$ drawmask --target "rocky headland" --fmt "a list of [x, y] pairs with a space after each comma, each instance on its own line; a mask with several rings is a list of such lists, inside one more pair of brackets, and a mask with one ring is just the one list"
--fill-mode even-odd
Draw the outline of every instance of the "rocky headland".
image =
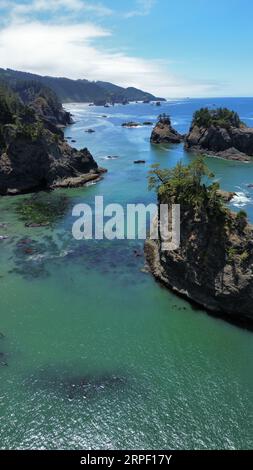
[[151, 143], [155, 144], [168, 143], [177, 144], [182, 142], [184, 138], [184, 136], [180, 134], [172, 127], [171, 120], [169, 116], [165, 114], [163, 114], [158, 117], [158, 121], [152, 132], [151, 137]]
[[[42, 104], [41, 97], [27, 105], [10, 89], [3, 85], [0, 88], [0, 195], [12, 195], [35, 191], [41, 189], [52, 189], [58, 187], [70, 187], [79, 186], [100, 177], [104, 170], [100, 169], [88, 150], [84, 149], [79, 151], [69, 145], [64, 139], [64, 135], [59, 126], [60, 116], [55, 114], [47, 114], [53, 103], [43, 106], [43, 112], [38, 110], [38, 101]], [[47, 103], [45, 96], [43, 100]]]
[[158, 240], [147, 240], [145, 247], [146, 258], [149, 267], [155, 278], [178, 294], [206, 309], [225, 318], [238, 322], [242, 321], [252, 324], [253, 318], [252, 304], [253, 300], [253, 226], [248, 223], [247, 214], [242, 211], [236, 214], [230, 211], [223, 201], [231, 199], [231, 194], [220, 193], [218, 183], [203, 184], [201, 180], [213, 177], [208, 172], [200, 156], [188, 168], [179, 163], [173, 170], [162, 170], [154, 168], [150, 180], [150, 186], [157, 190], [159, 203], [174, 204], [181, 204], [181, 240], [180, 247], [173, 251], [162, 251], [162, 238], [160, 232]]
[[202, 108], [194, 114], [192, 124], [189, 132], [185, 139], [185, 149], [191, 151], [232, 160], [245, 161], [251, 161], [253, 156], [253, 128], [248, 128], [240, 119], [238, 114], [225, 108], [214, 110], [210, 110], [207, 108]]

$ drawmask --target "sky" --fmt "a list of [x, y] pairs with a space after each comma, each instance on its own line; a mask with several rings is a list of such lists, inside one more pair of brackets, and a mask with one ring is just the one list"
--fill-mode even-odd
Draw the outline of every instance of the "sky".
[[253, 12], [253, 0], [29, 0], [0, 0], [0, 67], [32, 72], [44, 75], [61, 76], [77, 79], [100, 80], [109, 81], [122, 86], [134, 86], [167, 98], [194, 97], [243, 96], [253, 96], [253, 30], [252, 26]]

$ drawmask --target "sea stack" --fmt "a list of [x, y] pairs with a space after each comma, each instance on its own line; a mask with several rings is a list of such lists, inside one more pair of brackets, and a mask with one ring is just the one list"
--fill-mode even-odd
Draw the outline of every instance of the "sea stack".
[[221, 108], [214, 110], [210, 110], [207, 108], [202, 108], [194, 114], [192, 124], [189, 133], [186, 137], [185, 142], [185, 149], [204, 154], [221, 157], [230, 160], [251, 161], [253, 156], [253, 129], [246, 126], [240, 119], [238, 114], [225, 108]]
[[[248, 223], [246, 213], [242, 211], [236, 214], [230, 211], [225, 204], [217, 183], [203, 184], [201, 179], [210, 177], [202, 160], [198, 156], [191, 165], [185, 167], [181, 164], [177, 165], [175, 169], [166, 171], [155, 169], [150, 180], [151, 186], [157, 190], [159, 204], [168, 204], [170, 217], [172, 204], [180, 204], [181, 210], [181, 227], [180, 246], [173, 251], [163, 251], [162, 239], [160, 231], [160, 220], [155, 221], [159, 230], [157, 240], [148, 240], [145, 245], [145, 250], [148, 266], [155, 277], [166, 286], [176, 293], [197, 304], [207, 310], [238, 322], [242, 321], [252, 324], [253, 320], [252, 304], [253, 300], [253, 226]], [[171, 229], [171, 221], [168, 228], [170, 233]]]
[[158, 121], [155, 127], [152, 132], [151, 137], [151, 143], [155, 144], [168, 143], [177, 144], [182, 142], [184, 138], [184, 137], [175, 130], [172, 126], [170, 117], [166, 114], [161, 114], [158, 119]]

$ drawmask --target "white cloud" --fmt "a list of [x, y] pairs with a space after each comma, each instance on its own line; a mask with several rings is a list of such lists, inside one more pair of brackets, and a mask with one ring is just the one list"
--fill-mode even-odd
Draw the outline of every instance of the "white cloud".
[[149, 15], [156, 2], [156, 0], [136, 0], [136, 9], [133, 10], [126, 13], [125, 16], [127, 18], [131, 18], [137, 16], [145, 16]]
[[[175, 76], [169, 72], [169, 63], [161, 60], [147, 60], [135, 57], [119, 50], [108, 50], [104, 39], [102, 47], [96, 41], [111, 35], [111, 32], [90, 22], [83, 21], [89, 14], [98, 16], [107, 16], [114, 13], [101, 3], [90, 0], [32, 0], [28, 2], [13, 0], [0, 0], [0, 10], [2, 10], [0, 33], [0, 66], [46, 75], [63, 76], [76, 79], [85, 78], [91, 80], [105, 80], [124, 86], [134, 86], [152, 92], [157, 95], [168, 97], [218, 95], [220, 90], [218, 84], [187, 80]], [[124, 15], [129, 18], [134, 16], [147, 15], [157, 0], [136, 0], [136, 9]]]
[[106, 7], [101, 3], [97, 3], [89, 0], [33, 0], [27, 3], [23, 1], [19, 2], [15, 0], [0, 0], [0, 9], [6, 10], [6, 16], [15, 21], [21, 21], [30, 16], [37, 17], [40, 13], [60, 14], [84, 14], [89, 13], [100, 16], [108, 16], [114, 13], [110, 8]]
[[58, 24], [47, 24], [35, 21], [23, 23], [13, 23], [0, 30], [0, 60], [1, 66], [45, 75], [62, 76], [76, 79], [85, 78], [91, 80], [101, 80], [110, 81], [125, 87], [134, 86], [154, 93], [161, 96], [170, 97], [191, 96], [212, 95], [217, 94], [217, 84], [196, 82], [180, 79], [170, 74], [168, 70], [169, 64], [165, 61], [141, 59], [121, 52], [107, 50], [95, 44], [95, 40], [110, 36], [111, 32], [89, 23], [68, 25]]

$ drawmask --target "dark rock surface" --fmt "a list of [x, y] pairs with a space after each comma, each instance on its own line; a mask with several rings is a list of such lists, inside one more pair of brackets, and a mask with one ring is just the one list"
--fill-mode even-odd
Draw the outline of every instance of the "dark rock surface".
[[151, 143], [157, 144], [168, 143], [177, 144], [182, 142], [184, 137], [180, 134], [172, 127], [170, 117], [166, 115], [161, 115], [155, 127], [152, 132], [151, 137]]
[[38, 137], [34, 139], [13, 130], [13, 135], [7, 142], [7, 146], [5, 151], [0, 158], [0, 194], [4, 195], [9, 194], [13, 195], [33, 191], [39, 189], [54, 188], [59, 186], [63, 187], [66, 181], [66, 186], [72, 186], [83, 184], [91, 179], [99, 178], [102, 173], [89, 151], [85, 149], [79, 151], [71, 147], [64, 141], [54, 134], [44, 128]]
[[[59, 127], [60, 120], [63, 124], [65, 115], [61, 105], [51, 90], [46, 90], [36, 83], [27, 88], [27, 84], [19, 83], [18, 88], [20, 96], [4, 84], [0, 86], [0, 195], [13, 195], [45, 189], [60, 187], [71, 187], [78, 186], [94, 179], [99, 178], [103, 170], [99, 169], [88, 149], [77, 150], [71, 147], [65, 139], [63, 132]], [[26, 99], [27, 104], [23, 104]]]
[[123, 122], [122, 127], [127, 128], [133, 128], [140, 127], [140, 123], [135, 122], [131, 121], [129, 122], [124, 123]]
[[[146, 241], [145, 248], [147, 262], [153, 275], [166, 286], [185, 298], [207, 310], [234, 322], [253, 327], [253, 225], [249, 224], [246, 213], [242, 210], [237, 213], [232, 212], [224, 203], [230, 201], [234, 194], [222, 191], [217, 182], [211, 181], [214, 177], [205, 164], [203, 158], [199, 156], [186, 167], [180, 163], [173, 169], [166, 170], [154, 169], [149, 180], [150, 188], [156, 189], [159, 204], [166, 204], [168, 208], [168, 220], [160, 218], [162, 214], [159, 210], [151, 233], [157, 235]], [[180, 232], [172, 241], [172, 234], [174, 230], [172, 222], [172, 204], [180, 204]], [[162, 235], [166, 229], [165, 240]], [[204, 184], [203, 177], [207, 178]], [[165, 228], [162, 221], [166, 223]]]
[[181, 208], [181, 243], [179, 248], [174, 251], [161, 251], [161, 240], [148, 240], [145, 245], [146, 260], [151, 271], [156, 279], [183, 297], [210, 311], [237, 322], [244, 322], [249, 325], [253, 324], [253, 312], [252, 308], [253, 296], [253, 226], [247, 223], [240, 226], [235, 214], [230, 214], [231, 231], [224, 227], [223, 222], [207, 211], [197, 215], [188, 207]]
[[249, 128], [244, 125], [241, 125], [237, 127], [231, 125], [224, 127], [217, 125], [211, 125], [207, 127], [200, 126], [193, 124], [188, 135], [186, 136], [185, 145], [186, 150], [217, 156], [225, 159], [243, 161], [251, 161], [251, 157], [253, 157], [253, 128]]

